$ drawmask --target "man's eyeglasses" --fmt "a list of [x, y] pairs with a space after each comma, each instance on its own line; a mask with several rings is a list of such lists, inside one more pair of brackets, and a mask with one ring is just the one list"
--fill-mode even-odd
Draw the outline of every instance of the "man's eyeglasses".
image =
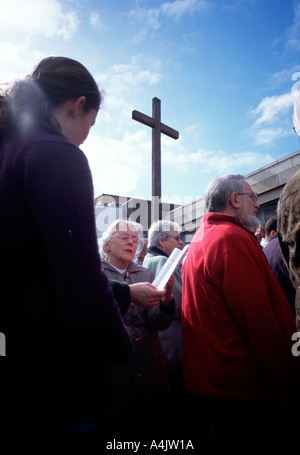
[[254, 202], [256, 202], [258, 197], [258, 194], [253, 192], [246, 192], [242, 193], [238, 193], [236, 194], [243, 195], [247, 195], [247, 194], [252, 198]]
[[129, 234], [125, 233], [118, 233], [114, 236], [118, 236], [123, 242], [128, 243], [130, 241], [131, 241], [135, 244], [138, 244], [138, 240], [139, 241], [137, 236], [130, 236]]

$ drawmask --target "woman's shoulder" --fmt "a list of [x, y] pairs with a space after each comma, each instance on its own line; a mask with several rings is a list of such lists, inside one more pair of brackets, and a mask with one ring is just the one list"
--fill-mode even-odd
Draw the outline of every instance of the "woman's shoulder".
[[31, 133], [27, 134], [23, 139], [25, 143], [29, 146], [41, 145], [42, 143], [46, 147], [55, 147], [59, 150], [64, 149], [72, 149], [75, 151], [80, 151], [79, 147], [72, 143], [65, 137], [54, 134], [39, 130], [36, 130]]
[[157, 276], [161, 269], [164, 265], [168, 258], [165, 256], [159, 255], [155, 255], [147, 254], [143, 262], [143, 266], [152, 272], [154, 276]]
[[120, 280], [122, 277], [121, 273], [115, 268], [105, 259], [101, 259], [101, 267], [103, 272], [111, 279]]
[[147, 267], [148, 264], [152, 264], [153, 265], [157, 264], [158, 265], [163, 264], [167, 261], [168, 257], [166, 256], [161, 255], [157, 254], [147, 253], [147, 254], [144, 259], [143, 264], [144, 267]]
[[47, 152], [52, 159], [55, 153], [55, 159], [58, 159], [62, 152], [71, 152], [72, 154], [84, 155], [82, 151], [75, 145], [70, 142], [64, 137], [46, 132], [41, 130], [33, 130], [22, 134], [10, 134], [6, 136], [2, 142], [1, 147], [4, 150], [8, 151], [13, 151], [13, 154], [16, 158], [19, 154], [23, 159], [28, 160], [42, 157], [43, 159], [47, 159]]
[[137, 281], [145, 281], [152, 282], [154, 278], [153, 273], [149, 270], [143, 266], [141, 266], [133, 262], [131, 262], [127, 270], [129, 274], [138, 274], [139, 276], [139, 280]]
[[71, 144], [65, 137], [60, 135], [45, 131], [41, 129], [30, 129], [25, 132], [19, 133], [12, 133], [7, 135], [6, 138], [7, 141], [13, 141], [29, 145], [30, 144], [45, 142], [66, 143]]
[[75, 166], [76, 162], [83, 163], [87, 162], [87, 158], [81, 149], [67, 139], [61, 136], [38, 130], [36, 130], [18, 138], [18, 149], [22, 149], [25, 160], [38, 160], [42, 159], [46, 161], [48, 159], [53, 160], [57, 163], [61, 161], [64, 164], [69, 156]]

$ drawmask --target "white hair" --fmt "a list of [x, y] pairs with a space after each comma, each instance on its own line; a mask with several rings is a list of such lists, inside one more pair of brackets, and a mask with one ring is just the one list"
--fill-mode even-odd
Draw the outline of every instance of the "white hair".
[[138, 243], [137, 248], [138, 250], [140, 245], [143, 240], [143, 226], [139, 223], [129, 220], [117, 219], [110, 225], [102, 235], [98, 241], [99, 249], [100, 254], [102, 259], [108, 259], [108, 255], [105, 247], [105, 243], [111, 240], [114, 233], [122, 231], [127, 231], [125, 230], [130, 229], [136, 232], [138, 237]]
[[178, 223], [176, 222], [171, 221], [167, 220], [159, 220], [161, 221], [157, 221], [153, 222], [148, 232], [148, 238], [149, 246], [159, 247], [159, 240], [162, 239], [168, 239], [170, 236], [172, 231], [177, 231], [179, 234], [181, 231], [181, 229]]

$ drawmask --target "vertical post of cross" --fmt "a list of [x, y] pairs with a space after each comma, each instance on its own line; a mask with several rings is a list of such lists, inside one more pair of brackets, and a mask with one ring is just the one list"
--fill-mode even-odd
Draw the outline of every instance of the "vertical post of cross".
[[152, 118], [136, 110], [132, 111], [132, 118], [152, 128], [152, 192], [151, 215], [151, 222], [158, 220], [162, 218], [161, 189], [161, 132], [174, 139], [179, 139], [179, 132], [161, 123], [161, 101], [156, 97], [152, 99]]
[[158, 220], [162, 218], [161, 191], [161, 101], [155, 97], [152, 101], [152, 118], [154, 118], [154, 126], [152, 129], [152, 193], [151, 216], [151, 222]]

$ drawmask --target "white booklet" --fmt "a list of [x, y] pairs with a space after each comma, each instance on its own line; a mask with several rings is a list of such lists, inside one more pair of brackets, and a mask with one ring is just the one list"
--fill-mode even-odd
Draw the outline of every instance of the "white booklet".
[[186, 245], [182, 250], [177, 248], [175, 248], [156, 277], [152, 283], [155, 286], [160, 290], [164, 288], [171, 276], [174, 272], [176, 268], [180, 263], [183, 259], [186, 253], [189, 246], [190, 245]]

